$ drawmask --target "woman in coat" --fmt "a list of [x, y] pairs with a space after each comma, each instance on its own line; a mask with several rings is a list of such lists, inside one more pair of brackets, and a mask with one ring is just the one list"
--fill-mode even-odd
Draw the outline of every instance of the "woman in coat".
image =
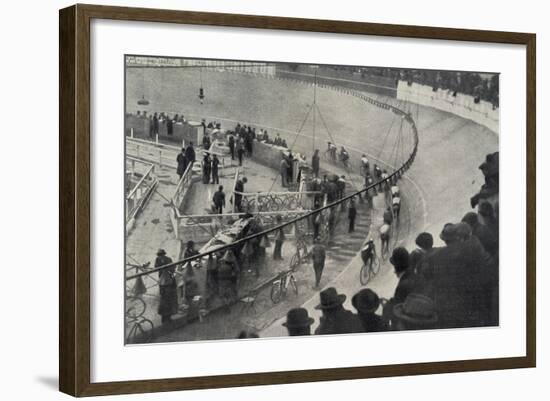
[[[159, 271], [159, 290], [160, 300], [158, 310], [159, 315], [163, 318], [161, 320], [163, 324], [171, 321], [171, 316], [177, 312], [177, 286], [175, 278], [175, 266], [173, 266]], [[155, 267], [163, 266], [172, 263], [172, 259], [166, 255], [165, 249], [159, 249], [155, 262]]]

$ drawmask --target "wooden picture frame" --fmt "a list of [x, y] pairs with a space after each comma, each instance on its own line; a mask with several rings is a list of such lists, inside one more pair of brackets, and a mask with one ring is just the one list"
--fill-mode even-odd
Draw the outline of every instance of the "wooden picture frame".
[[[59, 103], [60, 142], [59, 205], [60, 243], [59, 248], [60, 266], [59, 387], [62, 392], [75, 396], [85, 396], [228, 387], [351, 379], [534, 367], [536, 362], [536, 275], [535, 258], [536, 236], [536, 141], [535, 137], [536, 105], [536, 38], [534, 34], [382, 24], [260, 16], [87, 5], [76, 5], [60, 10], [59, 19], [60, 36]], [[501, 358], [374, 366], [228, 375], [94, 383], [90, 379], [91, 345], [90, 324], [90, 200], [90, 23], [92, 19], [101, 19], [190, 24], [197, 25], [285, 30], [461, 41], [470, 41], [525, 45], [526, 49], [527, 93], [527, 114], [526, 125], [527, 139], [527, 202], [526, 317], [526, 355], [522, 357]]]

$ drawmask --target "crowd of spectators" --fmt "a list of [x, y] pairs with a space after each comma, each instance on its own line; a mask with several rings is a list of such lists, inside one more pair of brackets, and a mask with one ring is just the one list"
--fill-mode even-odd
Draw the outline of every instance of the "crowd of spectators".
[[[328, 65], [321, 68], [336, 71], [343, 75], [343, 78], [364, 79], [370, 77], [379, 77], [391, 79], [396, 86], [399, 80], [406, 80], [409, 84], [416, 83], [431, 86], [434, 91], [438, 89], [451, 91], [453, 94], [460, 93], [473, 96], [476, 102], [483, 100], [491, 103], [495, 107], [499, 107], [499, 75], [494, 73], [484, 73], [461, 71], [435, 70], [415, 69], [407, 69], [380, 67], [361, 67]], [[289, 69], [293, 70], [292, 64]]]
[[[477, 212], [471, 211], [465, 214], [461, 221], [445, 223], [439, 235], [445, 246], [434, 247], [433, 234], [421, 232], [415, 239], [416, 248], [411, 251], [401, 246], [393, 249], [389, 260], [398, 279], [393, 295], [389, 300], [380, 298], [376, 292], [369, 288], [363, 288], [352, 297], [353, 312], [345, 308], [346, 295], [338, 292], [337, 288], [329, 287], [319, 293], [319, 304], [315, 307], [323, 312], [316, 329], [312, 331], [315, 321], [304, 308], [294, 308], [288, 311], [284, 325], [291, 336], [317, 334], [337, 334], [402, 330], [437, 329], [495, 326], [499, 324], [499, 245], [498, 202], [482, 199], [479, 203]], [[486, 165], [487, 161], [479, 167], [491, 182], [498, 179]], [[499, 157], [497, 153], [486, 156], [491, 163]]]

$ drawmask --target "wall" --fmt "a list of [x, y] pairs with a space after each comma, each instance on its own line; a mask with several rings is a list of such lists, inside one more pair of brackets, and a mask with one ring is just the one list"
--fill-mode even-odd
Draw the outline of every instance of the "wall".
[[431, 86], [421, 85], [414, 82], [410, 87], [406, 81], [399, 81], [397, 88], [397, 99], [404, 100], [445, 111], [473, 121], [481, 125], [498, 134], [499, 132], [499, 108], [494, 109], [490, 102], [482, 101], [476, 104], [473, 96], [458, 93], [454, 97], [451, 91], [439, 89], [434, 92]]
[[[17, 171], [3, 176], [5, 188], [14, 188], [1, 202], [3, 253], [5, 270], [12, 266], [33, 274], [23, 285], [14, 285], [10, 275], [5, 275], [6, 284], [1, 293], [3, 325], [1, 346], [3, 372], [9, 372], [0, 389], [4, 399], [67, 400], [71, 398], [57, 392], [57, 340], [58, 238], [57, 234], [58, 182], [57, 104], [58, 44], [57, 35], [58, 9], [74, 3], [66, 0], [40, 1], [22, 1], [5, 3], [1, 26], [3, 54], [9, 54], [12, 61], [2, 63], [2, 104], [8, 115], [3, 124], [3, 143], [0, 160], [5, 172]], [[336, 2], [282, 0], [272, 1], [160, 0], [93, 0], [102, 4], [225, 12], [419, 25], [538, 32], [538, 97], [539, 167], [538, 204], [550, 203], [549, 159], [546, 155], [550, 148], [550, 120], [544, 111], [550, 109], [550, 52], [550, 32], [545, 3], [533, 0], [514, 2], [465, 0], [446, 7], [436, 0], [378, 2], [375, 7], [369, 3], [343, 0]], [[550, 294], [542, 288], [550, 278], [545, 262], [543, 246], [539, 246], [538, 297], [539, 323], [538, 368], [423, 376], [197, 391], [182, 393], [104, 397], [100, 400], [217, 400], [260, 401], [308, 399], [323, 400], [364, 397], [380, 400], [465, 401], [484, 399], [504, 401], [525, 399], [544, 400], [548, 397], [547, 378], [550, 374], [549, 322]], [[540, 207], [538, 211], [539, 243], [543, 245], [550, 242], [547, 226], [550, 222], [549, 208]], [[41, 124], [41, 130], [26, 130], [21, 136], [22, 124], [30, 116]], [[26, 263], [30, 255], [40, 257], [39, 262]], [[26, 154], [12, 151], [23, 146]], [[36, 194], [40, 194], [40, 205], [36, 206]], [[41, 102], [36, 105], [31, 100], [36, 96]], [[32, 186], [26, 184], [31, 177], [35, 178]]]

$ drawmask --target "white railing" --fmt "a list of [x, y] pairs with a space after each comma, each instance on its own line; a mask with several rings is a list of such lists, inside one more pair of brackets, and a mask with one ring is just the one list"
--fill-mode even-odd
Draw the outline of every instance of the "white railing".
[[147, 164], [147, 168], [144, 174], [134, 186], [130, 190], [126, 196], [125, 202], [126, 210], [126, 220], [127, 224], [132, 221], [143, 208], [152, 191], [158, 182], [155, 172], [155, 168], [154, 164], [148, 164], [138, 159], [127, 157], [127, 160], [131, 162], [132, 167], [129, 173], [132, 177], [135, 171], [135, 164], [138, 163]]

